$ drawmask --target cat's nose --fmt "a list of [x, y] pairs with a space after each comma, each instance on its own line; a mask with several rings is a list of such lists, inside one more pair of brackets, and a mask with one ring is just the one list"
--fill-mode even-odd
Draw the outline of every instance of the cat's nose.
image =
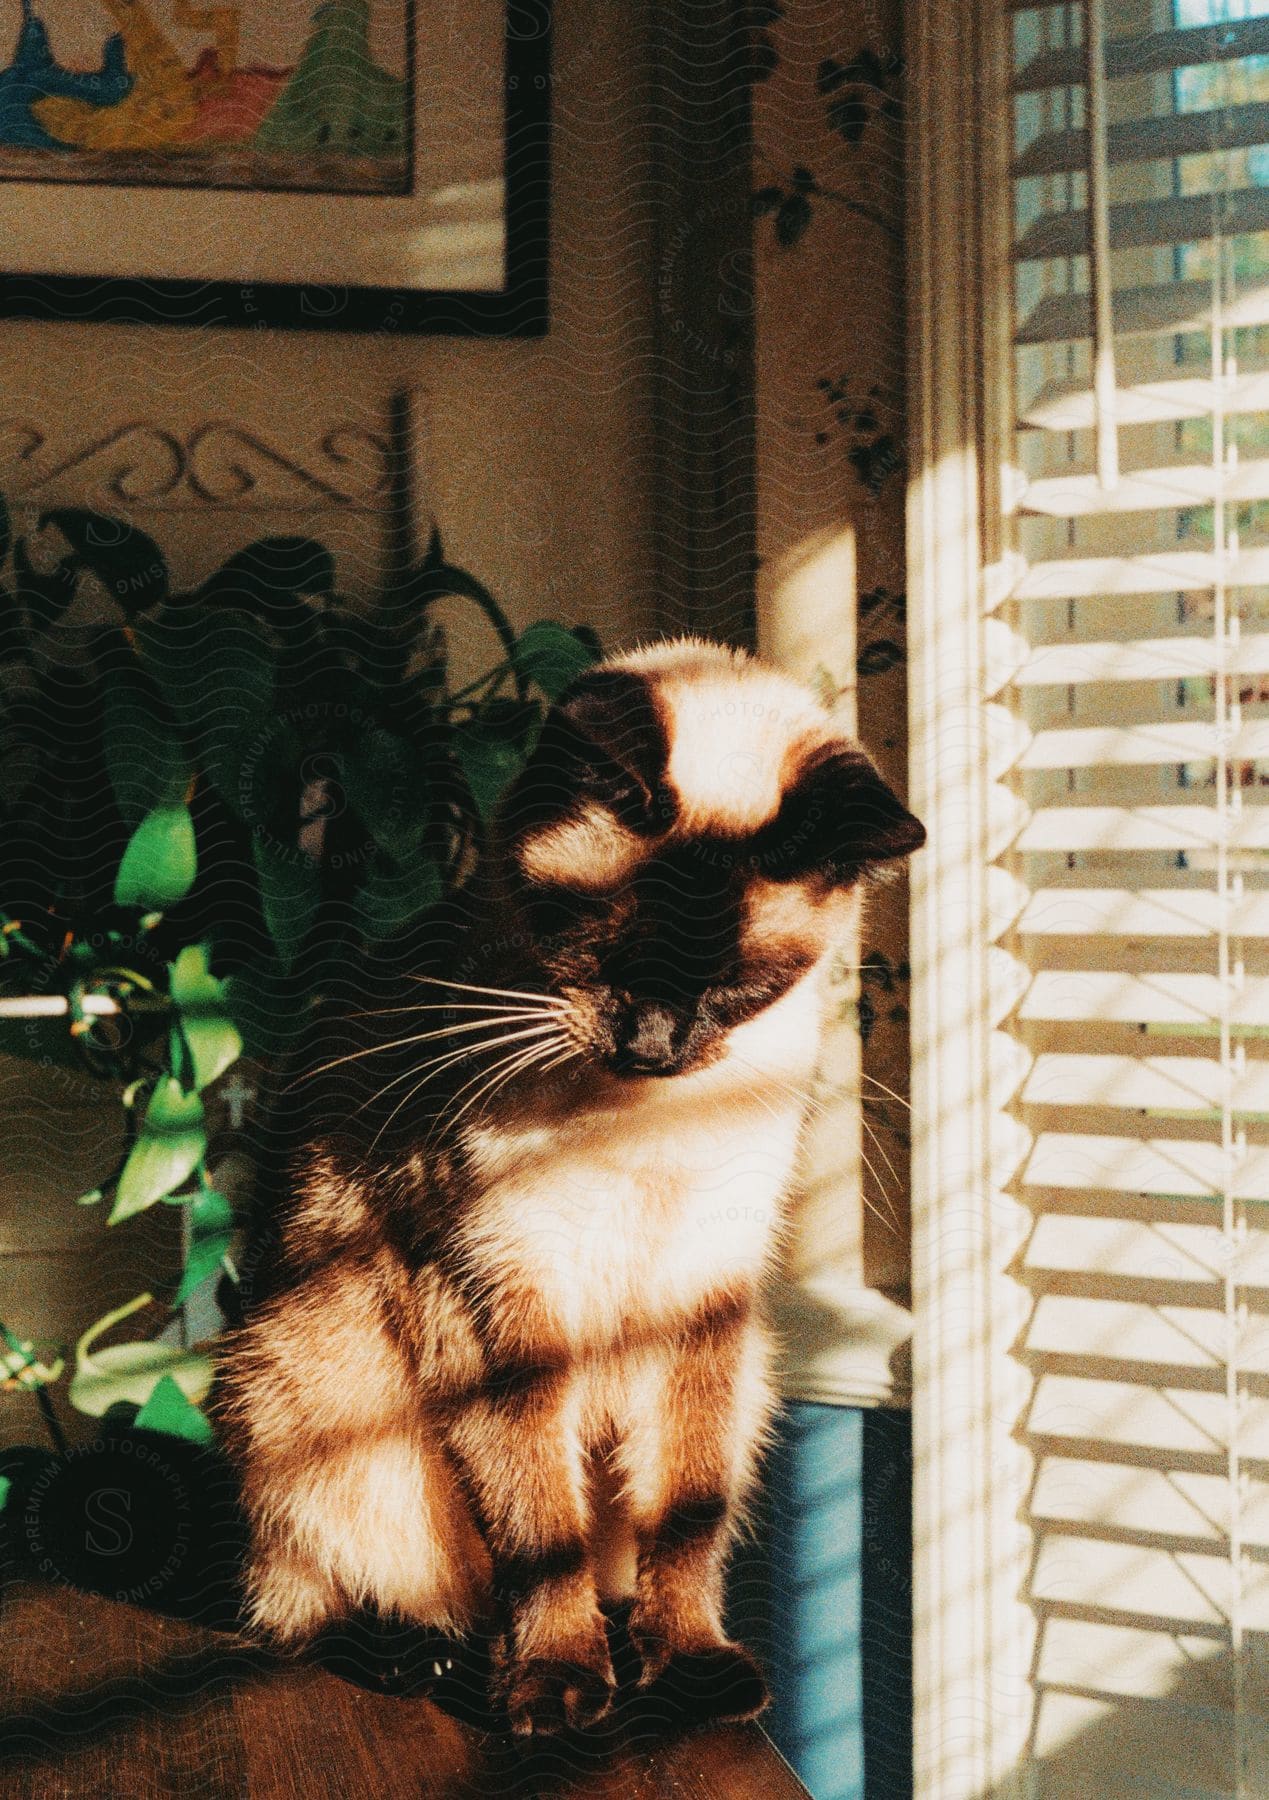
[[681, 1068], [682, 1054], [689, 1023], [675, 1009], [661, 1001], [632, 1001], [627, 1007], [617, 1032], [616, 1066], [623, 1073], [655, 1075], [673, 1075]]

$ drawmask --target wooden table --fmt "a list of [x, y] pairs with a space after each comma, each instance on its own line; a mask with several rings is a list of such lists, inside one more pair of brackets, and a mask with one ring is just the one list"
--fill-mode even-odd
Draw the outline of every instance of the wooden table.
[[312, 1800], [491, 1800], [503, 1796], [619, 1797], [623, 1800], [808, 1800], [807, 1793], [756, 1726], [719, 1728], [674, 1737], [659, 1723], [628, 1709], [584, 1738], [522, 1742], [479, 1729], [429, 1700], [393, 1697], [309, 1664], [278, 1664], [236, 1636], [66, 1587], [19, 1580], [0, 1591], [0, 1794], [12, 1800]]

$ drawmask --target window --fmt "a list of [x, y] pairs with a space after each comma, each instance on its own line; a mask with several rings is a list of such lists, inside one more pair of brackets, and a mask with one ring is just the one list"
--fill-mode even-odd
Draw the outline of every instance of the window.
[[918, 1792], [931, 1796], [1262, 1796], [1269, 1792], [1269, 578], [1269, 7], [1265, 0], [1090, 0], [1080, 5], [980, 0], [963, 8], [957, 43], [943, 14], [913, 21], [916, 466], [911, 509], [914, 791], [933, 838], [919, 876], [914, 919], [918, 1693]]

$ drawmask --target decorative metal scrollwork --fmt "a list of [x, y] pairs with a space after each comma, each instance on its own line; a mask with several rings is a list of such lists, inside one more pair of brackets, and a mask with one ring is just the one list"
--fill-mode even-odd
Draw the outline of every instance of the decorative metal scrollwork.
[[301, 461], [234, 421], [211, 420], [181, 434], [142, 420], [127, 421], [58, 459], [49, 456], [46, 432], [26, 419], [0, 420], [0, 490], [10, 502], [32, 504], [124, 505], [132, 509], [288, 512], [322, 510], [379, 513], [387, 506], [392, 455], [387, 438], [353, 425], [335, 425], [321, 439], [311, 458]]

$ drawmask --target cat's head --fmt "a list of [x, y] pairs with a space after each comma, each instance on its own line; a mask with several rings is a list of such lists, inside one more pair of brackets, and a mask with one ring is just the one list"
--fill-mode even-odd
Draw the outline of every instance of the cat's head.
[[540, 978], [572, 1003], [573, 1026], [592, 1061], [627, 1077], [673, 1075], [701, 1068], [720, 1058], [729, 1034], [780, 999], [825, 957], [849, 921], [853, 889], [871, 870], [920, 848], [925, 830], [887, 787], [866, 755], [806, 689], [744, 653], [684, 639], [615, 658], [579, 679], [547, 717], [535, 754], [503, 809], [498, 843], [509, 903]]

